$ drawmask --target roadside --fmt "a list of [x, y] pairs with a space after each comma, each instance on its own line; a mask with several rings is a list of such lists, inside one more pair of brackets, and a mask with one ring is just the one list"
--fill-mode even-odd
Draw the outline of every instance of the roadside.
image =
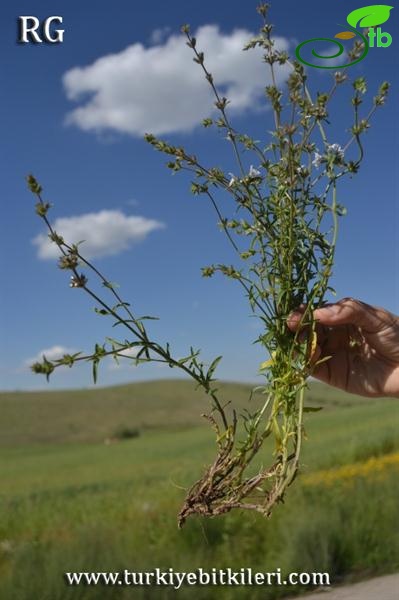
[[397, 574], [389, 575], [376, 578], [366, 581], [354, 584], [337, 587], [325, 588], [325, 590], [309, 594], [305, 596], [301, 596], [301, 600], [392, 600], [399, 600], [399, 573]]

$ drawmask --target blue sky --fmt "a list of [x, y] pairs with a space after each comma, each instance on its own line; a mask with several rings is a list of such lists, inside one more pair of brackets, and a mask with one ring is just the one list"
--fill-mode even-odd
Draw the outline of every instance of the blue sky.
[[[186, 355], [190, 345], [201, 348], [206, 361], [222, 353], [219, 378], [240, 381], [256, 381], [258, 366], [264, 357], [259, 346], [252, 344], [260, 329], [237, 285], [220, 277], [202, 280], [199, 268], [213, 262], [231, 262], [231, 252], [205, 199], [190, 196], [188, 178], [169, 175], [164, 158], [143, 141], [143, 131], [153, 131], [195, 153], [210, 165], [219, 164], [234, 172], [235, 165], [226, 140], [194, 124], [212, 112], [208, 91], [179, 32], [182, 24], [187, 22], [213, 55], [214, 73], [231, 94], [235, 127], [265, 141], [272, 124], [260, 92], [268, 77], [264, 63], [244, 63], [236, 48], [259, 25], [254, 2], [133, 2], [126, 0], [90, 3], [63, 0], [55, 2], [7, 2], [3, 4], [1, 47], [2, 67], [2, 169], [1, 272], [1, 389], [40, 389], [91, 386], [90, 365], [56, 371], [49, 383], [29, 372], [28, 362], [42, 352], [59, 348], [89, 351], [108, 335], [116, 335], [109, 321], [94, 314], [93, 302], [79, 290], [68, 288], [68, 274], [56, 268], [56, 261], [40, 237], [44, 227], [33, 211], [34, 200], [27, 190], [24, 178], [30, 171], [42, 182], [45, 198], [54, 204], [50, 217], [68, 232], [83, 231], [88, 251], [109, 280], [120, 283], [120, 293], [139, 313], [160, 316], [149, 329], [157, 340], [170, 342], [177, 356]], [[348, 215], [341, 221], [333, 284], [339, 297], [350, 295], [399, 313], [399, 235], [398, 190], [394, 175], [397, 164], [397, 29], [398, 15], [395, 7], [383, 29], [393, 33], [392, 47], [371, 49], [366, 59], [350, 69], [350, 77], [367, 76], [371, 99], [380, 82], [388, 79], [393, 85], [387, 105], [376, 114], [365, 140], [366, 157], [357, 177], [342, 184], [339, 200], [348, 208]], [[281, 42], [292, 52], [298, 42], [314, 37], [334, 37], [350, 11], [363, 5], [357, 1], [348, 3], [279, 0], [272, 7], [271, 18]], [[63, 44], [17, 44], [17, 17], [21, 15], [62, 15], [65, 32]], [[133, 367], [127, 361], [118, 369], [104, 362], [98, 382], [102, 385], [179, 375], [176, 371], [151, 365]], [[342, 89], [331, 111], [330, 140], [343, 145], [349, 137], [344, 128], [350, 125], [349, 95]], [[331, 72], [319, 69], [308, 69], [311, 91], [329, 89]]]

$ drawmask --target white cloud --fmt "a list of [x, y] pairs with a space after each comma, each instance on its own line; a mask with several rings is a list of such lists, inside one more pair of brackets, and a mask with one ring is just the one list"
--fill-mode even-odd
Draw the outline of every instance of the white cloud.
[[[147, 47], [140, 43], [135, 43], [118, 53], [105, 55], [86, 67], [76, 67], [64, 73], [63, 82], [68, 98], [82, 103], [67, 116], [67, 122], [74, 124], [86, 131], [98, 131], [111, 130], [140, 136], [147, 132], [158, 134], [191, 130], [205, 117], [215, 110], [213, 95], [200, 67], [192, 62], [193, 53], [185, 44], [183, 36], [179, 34], [170, 36], [163, 44]], [[222, 33], [217, 25], [204, 25], [196, 31], [197, 48], [204, 51], [206, 63], [219, 89], [231, 102], [230, 109], [237, 112], [248, 110], [258, 110], [260, 106], [265, 106], [264, 89], [271, 81], [269, 69], [262, 59], [263, 52], [259, 49], [242, 51], [243, 47], [253, 35], [248, 30], [238, 29], [229, 34]], [[290, 68], [286, 65], [276, 68], [278, 84], [287, 77]], [[274, 40], [276, 49], [287, 50], [289, 44], [285, 38], [278, 37]], [[155, 31], [155, 39], [161, 39]]]
[[[308, 60], [313, 64], [323, 66], [341, 66], [349, 62], [348, 56], [344, 53], [334, 58], [327, 58], [332, 57], [337, 53], [337, 46], [330, 46], [316, 51], [321, 56], [318, 58], [313, 56]], [[323, 74], [327, 73], [327, 74], [332, 72], [327, 69], [319, 69]]]
[[150, 42], [155, 45], [158, 45], [162, 43], [168, 35], [170, 33], [171, 29], [171, 28], [167, 26], [161, 28], [155, 29], [152, 33], [150, 37]]
[[39, 352], [33, 357], [26, 359], [24, 362], [25, 367], [30, 367], [33, 363], [38, 362], [42, 362], [44, 356], [50, 361], [56, 360], [62, 358], [63, 355], [76, 353], [77, 351], [76, 349], [68, 348], [61, 345], [55, 345], [51, 347], [44, 349]]
[[115, 370], [119, 370], [128, 366], [130, 369], [132, 366], [132, 361], [125, 361], [124, 358], [131, 359], [136, 357], [138, 353], [141, 349], [141, 347], [131, 347], [133, 348], [128, 348], [118, 352], [118, 362], [113, 358], [110, 359], [109, 368], [111, 371]]
[[[118, 210], [103, 210], [97, 213], [89, 213], [82, 215], [55, 219], [54, 230], [64, 238], [67, 243], [77, 243], [83, 240], [82, 248], [85, 258], [100, 257], [114, 255], [128, 249], [135, 243], [144, 240], [150, 232], [164, 227], [164, 223], [138, 216], [128, 216]], [[42, 233], [31, 241], [38, 247], [38, 258], [47, 259], [57, 258], [60, 253], [58, 247], [49, 240], [48, 236]]]

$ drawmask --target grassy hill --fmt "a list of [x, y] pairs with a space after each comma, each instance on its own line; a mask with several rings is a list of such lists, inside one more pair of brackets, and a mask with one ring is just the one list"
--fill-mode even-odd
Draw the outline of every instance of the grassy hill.
[[[75, 442], [99, 442], [114, 435], [124, 427], [144, 431], [151, 429], [176, 429], [205, 425], [201, 414], [209, 410], [209, 398], [202, 392], [195, 389], [194, 382], [183, 380], [160, 380], [106, 388], [101, 387], [85, 390], [22, 392], [0, 392], [0, 445], [5, 446], [17, 444]], [[341, 392], [320, 383], [312, 382], [308, 394], [308, 403], [322, 406], [328, 409], [368, 404], [372, 401]], [[220, 395], [223, 402], [230, 401], [239, 413], [242, 408], [247, 407], [251, 389], [250, 385], [223, 382], [219, 384]], [[261, 401], [260, 394], [253, 396], [252, 406]]]

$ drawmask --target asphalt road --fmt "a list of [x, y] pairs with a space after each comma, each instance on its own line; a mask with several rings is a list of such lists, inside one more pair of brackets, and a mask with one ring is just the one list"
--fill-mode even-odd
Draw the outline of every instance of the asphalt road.
[[325, 590], [312, 593], [305, 596], [300, 596], [301, 600], [399, 600], [399, 574], [394, 574], [376, 578], [366, 581], [346, 586], [326, 588]]

